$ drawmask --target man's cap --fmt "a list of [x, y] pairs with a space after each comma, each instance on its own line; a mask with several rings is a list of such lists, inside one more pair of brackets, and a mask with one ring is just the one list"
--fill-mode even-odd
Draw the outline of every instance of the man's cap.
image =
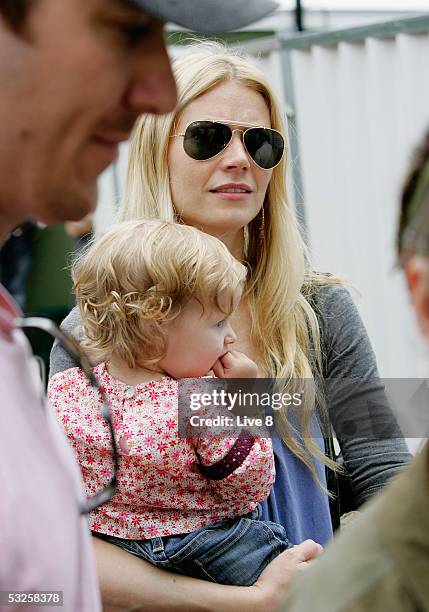
[[172, 22], [196, 32], [206, 34], [223, 32], [233, 30], [247, 25], [262, 18], [274, 10], [279, 5], [271, 0], [133, 0], [148, 14], [165, 22]]

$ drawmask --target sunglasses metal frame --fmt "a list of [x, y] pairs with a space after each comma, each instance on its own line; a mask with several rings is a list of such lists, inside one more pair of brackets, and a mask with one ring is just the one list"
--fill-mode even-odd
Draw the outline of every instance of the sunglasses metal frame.
[[[185, 132], [173, 134], [169, 137], [185, 137], [186, 132], [191, 125], [195, 123], [202, 122], [215, 123], [230, 128], [231, 130], [231, 138], [220, 151], [212, 156], [202, 160], [195, 159], [187, 153], [185, 149], [185, 153], [192, 159], [196, 161], [207, 161], [215, 158], [226, 150], [225, 149], [230, 145], [235, 132], [241, 132], [242, 136], [241, 140], [248, 156], [257, 167], [262, 170], [272, 170], [280, 164], [283, 158], [284, 152], [287, 148], [287, 147], [284, 143], [282, 155], [277, 163], [273, 166], [269, 168], [264, 168], [258, 164], [248, 150], [245, 141], [245, 135], [249, 130], [257, 128], [271, 131], [280, 135], [285, 143], [285, 139], [282, 133], [270, 127], [249, 123], [250, 124], [234, 121], [216, 120], [218, 119], [199, 119], [191, 122], [185, 127]], [[232, 129], [229, 126], [239, 126], [247, 129]]]
[[113, 474], [109, 483], [100, 491], [78, 505], [81, 514], [87, 514], [108, 502], [113, 496], [116, 490], [119, 461], [118, 453], [115, 441], [111, 409], [108, 401], [97, 380], [92, 371], [92, 366], [89, 359], [77, 341], [71, 336], [63, 331], [52, 320], [42, 317], [21, 317], [14, 320], [15, 327], [26, 329], [32, 328], [41, 330], [54, 337], [74, 360], [77, 366], [81, 368], [92, 388], [98, 392], [101, 398], [102, 402], [101, 414], [108, 426], [112, 442], [112, 452]]

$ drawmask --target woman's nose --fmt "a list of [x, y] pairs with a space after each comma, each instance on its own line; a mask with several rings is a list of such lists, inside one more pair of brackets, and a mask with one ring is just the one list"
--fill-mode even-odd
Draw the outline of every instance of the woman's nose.
[[246, 169], [250, 167], [250, 163], [248, 155], [243, 143], [242, 132], [241, 130], [235, 130], [229, 144], [225, 149], [222, 155], [222, 164], [225, 169], [233, 169], [237, 168], [242, 169]]

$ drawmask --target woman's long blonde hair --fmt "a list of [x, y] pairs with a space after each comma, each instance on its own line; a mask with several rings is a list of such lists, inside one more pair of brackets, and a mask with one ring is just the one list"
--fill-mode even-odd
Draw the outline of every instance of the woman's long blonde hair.
[[[286, 405], [276, 413], [276, 426], [287, 447], [304, 462], [318, 481], [314, 457], [335, 470], [335, 464], [321, 452], [310, 433], [316, 395], [314, 380], [321, 371], [321, 350], [319, 324], [314, 310], [307, 299], [314, 284], [331, 284], [338, 281], [334, 278], [318, 275], [311, 271], [307, 251], [300, 232], [293, 208], [289, 202], [286, 186], [286, 155], [273, 172], [263, 206], [265, 232], [261, 237], [262, 211], [246, 227], [245, 258], [250, 270], [245, 291], [251, 318], [251, 339], [262, 356], [261, 366], [266, 376], [277, 379], [281, 390], [301, 388], [304, 380], [307, 384], [300, 416], [303, 439], [297, 438], [289, 421]], [[119, 221], [147, 217], [177, 220], [170, 190], [167, 153], [175, 122], [184, 108], [192, 101], [215, 86], [228, 81], [237, 82], [258, 92], [263, 96], [270, 113], [271, 127], [286, 134], [279, 103], [263, 73], [246, 58], [218, 43], [204, 43], [193, 44], [191, 50], [173, 63], [178, 89], [178, 105], [175, 112], [162, 116], [145, 115], [139, 120], [133, 135], [125, 194], [118, 213]]]

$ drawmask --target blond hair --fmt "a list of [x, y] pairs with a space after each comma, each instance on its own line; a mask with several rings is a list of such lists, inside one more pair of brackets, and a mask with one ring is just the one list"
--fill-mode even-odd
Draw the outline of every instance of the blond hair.
[[72, 274], [76, 296], [86, 338], [84, 342], [95, 361], [108, 360], [114, 353], [131, 367], [155, 365], [165, 354], [167, 343], [167, 331], [164, 322], [174, 320], [192, 298], [198, 299], [204, 310], [215, 307], [229, 315], [235, 306], [237, 291], [243, 286], [247, 269], [235, 259], [221, 241], [192, 227], [168, 221], [153, 220], [145, 221], [139, 220], [117, 224], [100, 239], [93, 242], [81, 257], [73, 264]]
[[[251, 315], [251, 339], [262, 356], [262, 369], [266, 375], [280, 380], [283, 387], [301, 386], [299, 381], [314, 379], [315, 369], [321, 370], [321, 350], [319, 324], [314, 310], [307, 297], [311, 295], [315, 284], [335, 284], [339, 278], [319, 275], [312, 272], [307, 251], [286, 189], [286, 169], [287, 155], [275, 168], [268, 187], [262, 211], [245, 228], [245, 259], [250, 271], [247, 281], [245, 293]], [[183, 109], [196, 98], [219, 84], [230, 81], [246, 86], [262, 95], [270, 113], [271, 127], [286, 134], [279, 103], [264, 74], [246, 58], [218, 43], [200, 43], [192, 46], [190, 52], [180, 57], [173, 66], [178, 88], [178, 106], [175, 113], [163, 116], [146, 115], [139, 120], [133, 135], [125, 194], [118, 215], [120, 220], [147, 217], [177, 219], [171, 194], [167, 161], [167, 152], [174, 125]], [[306, 385], [314, 392], [306, 392], [301, 417], [301, 423], [304, 440], [303, 444], [297, 441], [290, 425], [286, 406], [276, 413], [277, 429], [289, 449], [302, 460], [318, 480], [313, 456], [335, 470], [335, 464], [321, 452], [311, 437], [310, 428], [316, 397], [315, 385]], [[264, 235], [261, 241], [261, 228], [264, 224]], [[323, 403], [321, 393], [318, 398], [319, 403]]]

